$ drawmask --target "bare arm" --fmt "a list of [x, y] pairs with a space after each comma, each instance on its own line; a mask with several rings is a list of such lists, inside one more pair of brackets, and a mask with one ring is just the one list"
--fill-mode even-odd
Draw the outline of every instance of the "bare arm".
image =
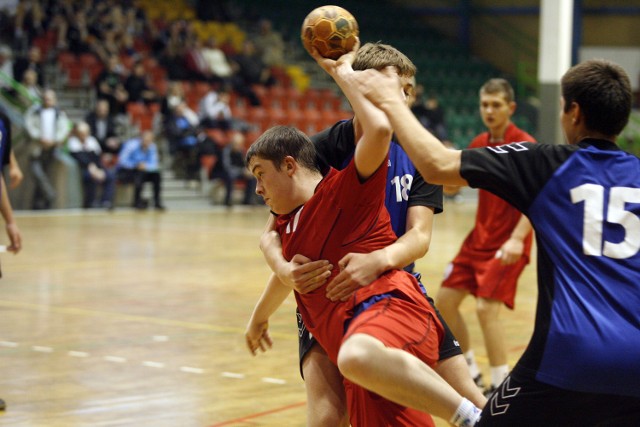
[[[357, 142], [354, 158], [356, 168], [361, 179], [365, 180], [375, 173], [386, 158], [393, 130], [389, 121], [384, 113], [369, 101], [365, 97], [357, 88], [352, 79], [355, 73], [351, 66], [355, 58], [356, 52], [360, 45], [358, 41], [350, 53], [343, 55], [336, 61], [323, 58], [314, 50], [313, 56], [321, 67], [334, 79], [348, 100], [357, 118], [357, 125], [362, 131], [362, 135]], [[402, 89], [398, 89], [400, 95]]]
[[13, 211], [7, 192], [7, 188], [3, 177], [0, 176], [0, 189], [1, 193], [0, 198], [0, 212], [5, 222], [6, 231], [11, 243], [7, 249], [7, 250], [11, 252], [17, 253], [22, 249], [21, 234], [13, 215]]
[[265, 231], [262, 236], [260, 242], [260, 247], [267, 263], [271, 269], [278, 277], [282, 284], [303, 294], [310, 292], [323, 285], [330, 276], [333, 266], [328, 261], [324, 260], [313, 261], [305, 256], [298, 254], [293, 257], [291, 261], [287, 261], [282, 254], [282, 246], [280, 238], [278, 234], [273, 228], [275, 222], [273, 216], [270, 216]]
[[461, 177], [460, 172], [461, 151], [448, 149], [434, 136], [424, 128], [405, 104], [401, 96], [399, 81], [397, 77], [387, 76], [375, 70], [367, 70], [360, 72], [355, 72], [351, 79], [358, 87], [361, 92], [387, 115], [401, 144], [425, 180], [432, 183], [454, 185], [468, 185], [465, 179]]
[[524, 253], [524, 239], [528, 236], [532, 229], [531, 223], [526, 216], [522, 215], [519, 221], [512, 232], [509, 239], [505, 242], [497, 252], [496, 257], [501, 259], [501, 263], [504, 265], [512, 264], [518, 261]]
[[283, 285], [276, 276], [272, 274], [266, 287], [255, 306], [246, 330], [245, 335], [247, 346], [254, 356], [259, 348], [263, 352], [272, 346], [272, 342], [268, 332], [268, 321], [271, 316], [284, 301], [290, 293], [291, 289]]
[[433, 218], [434, 214], [433, 209], [425, 206], [411, 206], [407, 213], [407, 231], [391, 245], [368, 254], [349, 253], [339, 261], [341, 272], [327, 285], [327, 297], [333, 300], [347, 300], [357, 288], [368, 285], [386, 271], [392, 269], [401, 269], [425, 255], [429, 249], [432, 233]]

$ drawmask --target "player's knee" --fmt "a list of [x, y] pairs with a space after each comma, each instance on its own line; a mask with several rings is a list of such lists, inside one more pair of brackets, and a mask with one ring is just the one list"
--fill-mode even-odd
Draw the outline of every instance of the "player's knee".
[[367, 374], [367, 363], [370, 361], [371, 355], [368, 350], [369, 344], [366, 339], [365, 339], [357, 334], [352, 336], [344, 342], [340, 349], [337, 361], [338, 367], [343, 376], [355, 382], [359, 382], [356, 380]]
[[489, 322], [497, 320], [502, 303], [500, 301], [482, 298], [478, 298], [477, 303], [477, 315], [480, 322]]

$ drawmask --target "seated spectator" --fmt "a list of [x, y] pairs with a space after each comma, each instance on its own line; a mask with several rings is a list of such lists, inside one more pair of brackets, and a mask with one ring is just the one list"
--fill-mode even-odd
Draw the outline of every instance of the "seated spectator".
[[208, 128], [216, 128], [224, 130], [228, 130], [231, 128], [232, 120], [232, 116], [231, 109], [229, 105], [230, 97], [230, 91], [226, 88], [221, 88], [220, 90], [216, 91], [212, 89], [200, 100], [199, 107], [199, 119], [203, 127]]
[[234, 71], [234, 75], [243, 85], [248, 86], [256, 84], [267, 86], [271, 86], [275, 84], [275, 78], [272, 76], [270, 68], [264, 63], [261, 56], [257, 50], [252, 40], [245, 40], [243, 47], [241, 52], [231, 58]]
[[257, 51], [260, 53], [262, 60], [267, 67], [280, 67], [284, 65], [284, 55], [285, 45], [281, 34], [273, 30], [271, 21], [267, 19], [262, 19], [259, 23], [259, 33], [253, 38]]
[[43, 69], [41, 50], [37, 45], [30, 47], [26, 56], [21, 56], [16, 59], [13, 65], [13, 71], [14, 79], [20, 82], [24, 81], [24, 75], [29, 70], [36, 73], [37, 79], [36, 83], [41, 88], [45, 86], [44, 75], [44, 67]]
[[110, 111], [116, 115], [126, 114], [126, 105], [129, 99], [129, 95], [124, 86], [123, 69], [117, 56], [111, 56], [108, 61], [106, 68], [99, 74], [96, 80], [96, 95], [98, 99], [106, 99], [110, 105]]
[[231, 140], [222, 150], [220, 161], [222, 165], [221, 169], [214, 170], [214, 175], [212, 179], [220, 178], [224, 181], [226, 190], [224, 203], [227, 207], [231, 207], [233, 203], [233, 192], [236, 182], [241, 182], [245, 184], [244, 196], [242, 204], [247, 205], [251, 205], [255, 203], [255, 198], [256, 180], [246, 167], [245, 162], [245, 156], [246, 152], [244, 135], [240, 132], [234, 132]]
[[174, 158], [173, 168], [177, 176], [185, 179], [189, 181], [193, 181], [199, 179], [199, 158], [198, 135], [200, 131], [200, 125], [197, 114], [190, 109], [184, 101], [176, 106], [166, 123], [165, 131], [169, 144], [169, 152]]
[[128, 102], [142, 102], [146, 104], [152, 103], [157, 101], [157, 95], [153, 89], [149, 86], [149, 77], [142, 61], [139, 61], [134, 64], [132, 72], [125, 80], [124, 87], [128, 94], [129, 95]]
[[13, 67], [12, 52], [10, 48], [6, 46], [0, 46], [0, 90], [13, 96], [15, 93], [11, 85], [11, 81], [14, 77], [13, 72]]
[[114, 167], [121, 145], [121, 140], [117, 133], [115, 117], [110, 112], [109, 102], [105, 99], [101, 99], [96, 101], [95, 109], [87, 115], [85, 119], [90, 128], [91, 135], [95, 137], [101, 147], [103, 164], [109, 168]]
[[153, 188], [154, 206], [156, 210], [164, 211], [166, 209], [161, 202], [161, 176], [158, 149], [154, 139], [154, 135], [152, 131], [146, 131], [142, 133], [141, 137], [129, 140], [124, 143], [118, 159], [117, 173], [118, 181], [122, 183], [133, 183], [134, 187], [134, 194], [133, 207], [140, 210], [146, 209], [148, 205], [147, 201], [142, 199], [142, 192], [144, 183], [150, 182]]
[[233, 71], [224, 52], [218, 48], [215, 37], [210, 37], [205, 43], [201, 50], [202, 56], [212, 74], [212, 80], [218, 84], [225, 85], [230, 83]]
[[439, 139], [444, 140], [448, 139], [448, 134], [446, 126], [444, 112], [440, 106], [437, 96], [433, 93], [428, 94], [425, 98], [424, 91], [424, 87], [421, 85], [416, 85], [416, 92], [415, 101], [411, 109], [412, 111], [421, 124]]
[[42, 87], [38, 83], [38, 76], [36, 71], [32, 69], [27, 69], [23, 74], [21, 82], [24, 90], [19, 92], [19, 100], [22, 105], [27, 108], [31, 106], [32, 104], [41, 102], [43, 91]]
[[184, 57], [184, 61], [185, 67], [188, 73], [188, 79], [192, 80], [213, 82], [213, 74], [203, 55], [201, 43], [197, 37], [188, 41]]
[[166, 121], [173, 111], [176, 106], [181, 103], [185, 102], [185, 98], [184, 89], [181, 81], [172, 81], [169, 85], [166, 95], [162, 98], [161, 103], [160, 111], [165, 121]]
[[[76, 160], [81, 170], [83, 189], [83, 209], [101, 207], [109, 209], [113, 208], [113, 199], [115, 187], [115, 173], [104, 166], [101, 160], [101, 149], [99, 143], [90, 133], [90, 126], [85, 122], [80, 122], [76, 125], [75, 134], [70, 137], [67, 143], [67, 147], [71, 156]], [[96, 200], [97, 189], [101, 186], [102, 190], [100, 201]]]

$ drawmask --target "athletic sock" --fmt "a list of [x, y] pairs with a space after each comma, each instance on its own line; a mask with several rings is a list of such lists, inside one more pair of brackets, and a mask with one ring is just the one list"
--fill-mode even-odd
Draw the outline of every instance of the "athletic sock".
[[475, 379], [477, 376], [481, 374], [481, 373], [475, 359], [474, 351], [472, 350], [468, 350], [468, 351], [464, 353], [464, 356], [466, 361], [469, 368], [470, 373], [471, 377]]
[[497, 388], [509, 374], [509, 370], [508, 365], [504, 364], [506, 365], [492, 366], [490, 367], [491, 379], [491, 385]]
[[464, 397], [450, 421], [454, 426], [459, 427], [471, 427], [475, 425], [480, 418], [481, 410], [478, 408], [471, 402]]

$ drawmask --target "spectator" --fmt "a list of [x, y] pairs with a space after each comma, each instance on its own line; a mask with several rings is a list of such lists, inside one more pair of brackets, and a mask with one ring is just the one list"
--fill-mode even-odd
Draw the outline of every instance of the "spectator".
[[110, 111], [116, 115], [126, 114], [126, 106], [129, 96], [124, 86], [123, 69], [118, 57], [114, 55], [109, 58], [106, 68], [99, 74], [96, 80], [96, 94], [98, 99], [106, 99], [110, 105]]
[[231, 141], [223, 148], [221, 162], [222, 160], [223, 169], [220, 178], [224, 180], [226, 190], [224, 203], [228, 207], [232, 207], [233, 197], [233, 191], [236, 183], [240, 182], [245, 185], [244, 196], [242, 204], [247, 205], [251, 205], [255, 203], [255, 198], [256, 180], [246, 167], [245, 162], [245, 156], [246, 152], [244, 135], [240, 132], [234, 132]]
[[435, 135], [441, 140], [448, 140], [448, 134], [446, 126], [444, 112], [440, 106], [437, 96], [433, 93], [429, 93], [427, 97], [424, 96], [424, 88], [421, 84], [416, 87], [416, 100], [411, 109], [414, 114], [423, 126]]
[[207, 128], [216, 128], [224, 130], [228, 130], [231, 128], [232, 120], [232, 116], [231, 109], [229, 105], [230, 97], [230, 91], [226, 88], [221, 88], [219, 91], [211, 90], [200, 100], [199, 107], [199, 113], [200, 123]]
[[140, 137], [126, 141], [123, 145], [118, 161], [117, 178], [122, 183], [134, 183], [134, 194], [133, 207], [140, 210], [146, 209], [148, 205], [147, 201], [142, 199], [142, 192], [144, 183], [148, 182], [152, 183], [155, 210], [163, 211], [166, 209], [161, 202], [161, 178], [159, 158], [157, 145], [154, 141], [154, 135], [152, 131], [144, 131]]
[[24, 74], [29, 70], [35, 72], [37, 77], [37, 84], [41, 87], [45, 87], [44, 74], [44, 70], [42, 62], [41, 52], [40, 48], [36, 46], [32, 46], [29, 50], [26, 56], [22, 56], [16, 59], [13, 65], [13, 74], [16, 81], [24, 81]]
[[273, 30], [271, 21], [267, 19], [262, 19], [259, 23], [259, 33], [253, 38], [257, 51], [260, 53], [262, 60], [267, 67], [280, 67], [284, 65], [284, 55], [285, 45], [281, 34]]
[[[69, 138], [67, 145], [69, 151], [71, 155], [77, 162], [81, 170], [83, 189], [83, 209], [101, 207], [109, 209], [113, 208], [113, 199], [115, 187], [115, 172], [106, 168], [101, 161], [101, 149], [97, 139], [90, 134], [90, 126], [85, 122], [80, 122], [76, 125], [75, 134]], [[102, 187], [101, 199], [98, 203], [96, 196], [98, 185]]]
[[160, 111], [163, 116], [165, 120], [167, 120], [176, 106], [181, 103], [185, 102], [185, 98], [183, 85], [181, 81], [174, 81], [169, 84], [168, 90], [166, 95], [162, 98], [161, 103]]
[[108, 167], [115, 164], [121, 145], [121, 141], [117, 133], [115, 117], [110, 113], [109, 102], [105, 99], [97, 100], [94, 111], [90, 112], [85, 119], [90, 128], [90, 132], [96, 139], [100, 145], [104, 164]]
[[212, 74], [212, 79], [215, 83], [219, 83], [223, 85], [230, 83], [233, 71], [224, 52], [217, 47], [217, 41], [215, 37], [210, 37], [206, 42], [201, 50], [202, 56]]
[[24, 88], [24, 91], [20, 91], [19, 94], [20, 103], [26, 108], [30, 107], [34, 102], [40, 102], [42, 97], [43, 91], [42, 87], [38, 83], [38, 75], [36, 71], [32, 69], [27, 69], [24, 73], [21, 82]]
[[148, 82], [149, 78], [146, 72], [144, 65], [142, 61], [139, 61], [134, 64], [133, 71], [126, 79], [124, 84], [124, 88], [129, 95], [128, 102], [141, 102], [148, 104], [157, 101], [157, 96], [154, 90], [150, 86]]
[[169, 143], [169, 151], [174, 157], [173, 168], [177, 175], [189, 181], [193, 181], [199, 179], [199, 159], [198, 134], [200, 131], [200, 126], [197, 114], [190, 109], [184, 101], [176, 106], [166, 124], [166, 133]]
[[183, 60], [190, 80], [204, 81], [211, 82], [214, 80], [212, 71], [203, 54], [201, 42], [196, 38], [187, 42], [187, 48]]
[[240, 83], [245, 86], [250, 86], [256, 84], [267, 86], [271, 86], [275, 84], [275, 80], [270, 71], [269, 67], [266, 66], [256, 48], [254, 43], [250, 40], [245, 40], [241, 53], [232, 57], [232, 67], [234, 67], [234, 72]]
[[0, 46], [0, 90], [5, 93], [13, 93], [11, 82], [14, 76], [13, 71], [13, 67], [12, 52], [10, 48], [6, 46]]
[[56, 149], [65, 141], [71, 128], [71, 124], [65, 112], [58, 108], [56, 92], [49, 89], [43, 93], [43, 105], [34, 104], [25, 114], [25, 126], [31, 140], [30, 165], [35, 184], [33, 203], [33, 209], [47, 209], [51, 207], [56, 197], [56, 191], [51, 181], [50, 174], [55, 158]]

